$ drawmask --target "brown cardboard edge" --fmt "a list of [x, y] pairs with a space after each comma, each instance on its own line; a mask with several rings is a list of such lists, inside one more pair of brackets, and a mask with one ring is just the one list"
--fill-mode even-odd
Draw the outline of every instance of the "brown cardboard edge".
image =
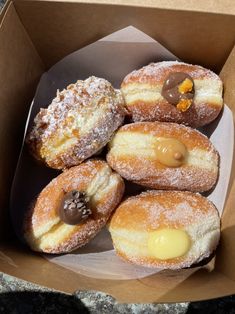
[[[221, 219], [222, 223], [221, 244], [219, 247], [219, 252], [216, 267], [217, 270], [233, 280], [235, 280], [235, 274], [234, 261], [235, 257], [234, 244], [235, 229], [234, 225], [235, 217], [234, 207], [235, 197], [235, 147], [234, 149], [233, 162], [230, 180], [226, 201], [225, 208]], [[235, 122], [235, 93], [233, 92], [234, 88], [235, 72], [234, 73], [235, 59], [235, 45], [229, 55], [220, 73], [220, 76], [225, 85], [224, 92], [224, 98], [225, 102], [229, 104], [233, 112], [234, 124]]]
[[[27, 249], [14, 245], [0, 245], [1, 258], [4, 262], [1, 266], [1, 271], [18, 278], [47, 287], [60, 292], [69, 293], [69, 294], [79, 290], [86, 290], [100, 291], [112, 296], [120, 303], [168, 303], [197, 301], [206, 300], [229, 295], [235, 293], [235, 283], [219, 272], [199, 268], [184, 270], [184, 278], [180, 277], [177, 272], [168, 274], [167, 279], [165, 274], [152, 276], [138, 280], [121, 280], [117, 281], [111, 280], [100, 280], [86, 277], [75, 273], [71, 271], [49, 262], [39, 255], [35, 254], [30, 254]], [[27, 265], [24, 260], [27, 254]], [[17, 260], [16, 264], [13, 260]], [[37, 273], [34, 269], [38, 269]]]
[[[1, 187], [0, 202], [1, 206], [0, 217], [2, 224], [0, 231], [0, 238], [9, 238], [11, 234], [10, 227], [11, 229], [8, 209], [9, 203], [10, 190], [22, 142], [22, 137], [24, 133], [24, 121], [26, 121], [29, 106], [34, 96], [37, 84], [40, 77], [45, 72], [45, 67], [42, 62], [17, 14], [13, 3], [10, 2], [0, 25], [0, 39], [1, 43], [0, 56], [0, 61], [1, 77], [0, 76], [1, 94], [0, 100], [2, 112], [0, 126], [1, 132], [1, 148], [2, 152], [0, 157], [1, 171]], [[9, 145], [9, 139], [12, 140], [12, 145]]]
[[[4, 19], [9, 9], [13, 6], [23, 27], [25, 32], [26, 33], [28, 34], [26, 29], [25, 29], [24, 25], [21, 20], [19, 14], [18, 16], [17, 10], [14, 3], [15, 3], [15, 0], [7, 0], [2, 10], [2, 12], [0, 12], [0, 30], [4, 20]], [[42, 66], [45, 68], [45, 66], [42, 59], [38, 53], [29, 35], [28, 38], [28, 39], [30, 42], [31, 47], [35, 52], [40, 60]], [[3, 12], [3, 16], [2, 14]]]
[[[208, 47], [210, 53], [208, 55], [215, 53], [216, 62], [212, 62], [210, 58], [202, 56], [203, 49], [192, 49], [193, 63], [204, 65], [209, 64], [209, 68], [214, 69], [217, 73], [221, 68], [232, 47], [234, 38], [232, 35], [231, 28], [234, 24], [235, 20], [233, 15], [229, 15], [193, 12], [180, 10], [180, 11], [173, 10], [120, 5], [116, 4], [115, 11], [113, 5], [101, 4], [92, 5], [84, 2], [65, 2], [26, 0], [16, 0], [14, 3], [19, 16], [34, 44], [48, 69], [54, 64], [71, 52], [92, 43], [105, 35], [124, 27], [131, 25], [141, 29], [150, 36], [156, 39], [174, 53], [179, 49], [179, 41], [176, 37], [173, 41], [169, 40], [170, 34], [170, 28], [167, 23], [165, 30], [167, 34], [165, 40], [162, 36], [161, 28], [155, 26], [151, 29], [151, 23], [155, 24], [155, 18], [161, 20], [161, 27], [164, 27], [164, 21], [177, 15], [177, 19], [173, 19], [173, 24], [180, 26], [180, 33], [188, 38], [187, 43], [180, 49], [181, 53], [180, 57], [186, 61], [192, 61], [188, 59], [186, 50], [188, 46], [194, 46], [205, 47], [208, 45], [208, 41], [203, 40], [201, 46], [200, 39], [196, 40], [195, 36], [191, 33], [190, 21], [192, 17], [195, 24], [199, 23], [199, 29], [203, 32], [200, 25], [207, 25], [207, 18], [208, 14], [215, 22], [208, 24], [209, 29], [213, 34], [213, 39]], [[63, 28], [67, 32], [62, 36], [67, 43], [63, 46], [63, 39], [59, 35], [57, 42], [56, 47], [52, 47], [52, 42], [48, 39], [53, 33], [53, 27], [51, 27], [51, 18], [55, 19], [57, 31], [59, 31], [59, 19], [63, 24]], [[81, 34], [72, 31], [73, 42], [67, 41], [65, 34], [70, 32], [65, 16], [69, 19], [71, 13], [71, 24], [86, 25], [86, 20], [91, 18], [91, 24], [88, 25]], [[98, 18], [97, 23], [92, 12], [96, 12], [101, 16], [105, 13], [105, 20], [110, 23], [110, 29], [103, 20]], [[75, 23], [76, 18], [72, 15], [73, 9], [79, 16], [79, 6], [86, 13], [79, 18]], [[218, 28], [220, 20], [226, 21], [226, 33], [222, 27]], [[222, 53], [221, 46], [226, 45], [226, 54]], [[39, 12], [43, 13], [46, 18], [39, 19]], [[145, 12], [141, 17], [141, 10]], [[179, 19], [182, 13], [183, 20]], [[144, 15], [150, 18], [145, 20]], [[93, 24], [93, 30], [89, 31]], [[197, 27], [192, 33], [195, 34]], [[187, 27], [182, 27], [186, 23]], [[49, 36], [44, 36], [45, 32]], [[75, 41], [79, 37], [79, 42]], [[118, 16], [115, 18], [115, 12]], [[219, 40], [215, 39], [219, 36]]]
[[[66, 0], [66, 2], [77, 3], [102, 4], [108, 4], [128, 6], [136, 7], [157, 8], [162, 9], [177, 10], [186, 11], [201, 12], [222, 14], [235, 15], [235, 6], [232, 1], [228, 0], [211, 2], [210, 0], [199, 0], [192, 2], [193, 1], [181, 0], [174, 1], [168, 0], [164, 1], [164, 0], [115, 0], [109, 1], [111, 0]], [[36, 1], [53, 2], [65, 2], [62, 0], [38, 0]], [[31, 0], [14, 0], [15, 2], [24, 1], [33, 1]]]

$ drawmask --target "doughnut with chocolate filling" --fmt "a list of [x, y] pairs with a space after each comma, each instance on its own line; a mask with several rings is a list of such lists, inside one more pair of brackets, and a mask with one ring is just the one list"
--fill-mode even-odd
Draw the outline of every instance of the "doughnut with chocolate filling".
[[195, 194], [190, 192], [164, 191], [148, 191], [127, 199], [119, 205], [112, 217], [109, 226], [109, 230], [111, 234], [116, 253], [125, 260], [138, 265], [149, 267], [167, 269], [177, 269], [189, 267], [209, 257], [216, 248], [218, 244], [220, 235], [220, 219], [216, 207], [208, 200], [199, 194]]
[[121, 85], [121, 90], [124, 96], [127, 108], [134, 122], [141, 121], [152, 121], [173, 122], [180, 123], [194, 127], [199, 127], [207, 124], [211, 122], [217, 117], [223, 106], [222, 91], [223, 88], [221, 79], [213, 72], [200, 66], [188, 64], [182, 62], [172, 61], [163, 61], [165, 62], [152, 63], [138, 70], [133, 71], [125, 77]]
[[218, 175], [218, 171], [219, 155], [212, 144], [207, 137], [196, 130], [186, 126], [174, 123], [160, 122], [136, 122], [136, 123], [124, 125], [117, 131], [109, 145], [109, 151], [107, 155], [107, 160], [110, 166], [124, 178], [141, 185], [156, 189], [185, 190], [196, 192], [201, 192], [210, 190], [216, 183]]
[[24, 237], [26, 241], [33, 250], [49, 253], [63, 253], [71, 251], [88, 243], [101, 229], [106, 223], [109, 218], [111, 213], [117, 206], [121, 200], [124, 190], [124, 183], [121, 177], [112, 171], [106, 162], [94, 159], [95, 160], [89, 160], [79, 165], [66, 170], [47, 185], [38, 196], [34, 206], [27, 212], [24, 225]]
[[41, 109], [35, 118], [33, 128], [26, 138], [31, 151], [35, 158], [42, 161], [51, 168], [60, 169], [68, 168], [78, 164], [95, 154], [107, 144], [115, 130], [122, 124], [125, 114], [124, 101], [120, 91], [114, 89], [110, 83], [104, 79], [92, 76], [84, 81], [80, 80], [75, 83], [68, 86], [67, 89], [57, 93], [57, 97], [54, 99], [47, 109]]

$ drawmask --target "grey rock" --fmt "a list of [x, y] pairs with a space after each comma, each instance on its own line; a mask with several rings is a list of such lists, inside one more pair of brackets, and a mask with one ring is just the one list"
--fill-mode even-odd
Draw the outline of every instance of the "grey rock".
[[119, 303], [111, 296], [101, 292], [95, 291], [78, 291], [74, 293], [78, 299], [82, 301], [82, 302], [89, 310], [90, 314], [100, 314], [98, 313], [106, 314], [110, 313], [119, 314], [153, 314], [157, 313], [162, 314], [183, 314], [187, 312], [188, 307], [188, 303], [170, 304], [123, 304]]
[[28, 282], [8, 275], [3, 273], [0, 273], [0, 293], [12, 292], [17, 291], [15, 292], [24, 291], [33, 291], [44, 292], [44, 291], [48, 292], [53, 291], [53, 290], [37, 285], [33, 284]]
[[0, 313], [35, 313], [33, 314], [42, 313], [80, 313], [103, 314], [151, 314], [155, 313], [164, 314], [182, 314], [186, 313], [188, 307], [188, 303], [172, 304], [122, 304], [117, 302], [113, 297], [102, 292], [94, 291], [77, 291], [72, 295], [58, 293], [57, 291], [24, 281], [6, 274], [0, 273]]

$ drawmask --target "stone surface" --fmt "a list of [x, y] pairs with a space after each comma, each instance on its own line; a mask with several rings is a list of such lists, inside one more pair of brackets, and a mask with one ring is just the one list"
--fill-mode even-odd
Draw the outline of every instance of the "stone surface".
[[36, 285], [27, 282], [2, 273], [0, 273], [0, 313], [20, 313], [24, 314], [31, 313], [37, 314], [38, 313], [80, 313], [103, 314], [133, 314], [151, 314], [155, 313], [164, 314], [183, 314], [187, 313], [188, 303], [172, 304], [121, 304], [116, 302], [114, 298], [101, 292], [91, 291], [77, 291], [72, 295], [64, 294]]
[[32, 284], [5, 274], [0, 273], [0, 313], [15, 313], [26, 314], [31, 313], [35, 314], [40, 313], [66, 313], [70, 314], [80, 313], [103, 314], [152, 314], [156, 313], [161, 314], [193, 314], [198, 313], [215, 314], [235, 314], [235, 296], [231, 296], [219, 299], [209, 301], [201, 302], [170, 304], [121, 304], [115, 301], [115, 299], [101, 292], [91, 291], [77, 291], [72, 295], [64, 294]]
[[93, 291], [75, 291], [75, 296], [89, 309], [90, 313], [95, 314], [100, 314], [98, 313], [107, 314], [111, 313], [120, 314], [152, 314], [156, 313], [163, 314], [182, 314], [187, 313], [188, 303], [170, 304], [121, 304], [116, 302], [114, 298], [105, 294], [105, 293]]

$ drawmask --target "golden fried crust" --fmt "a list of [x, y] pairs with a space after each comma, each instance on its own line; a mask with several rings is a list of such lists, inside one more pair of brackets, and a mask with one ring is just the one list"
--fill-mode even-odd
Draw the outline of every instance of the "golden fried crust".
[[[68, 252], [84, 245], [96, 235], [106, 223], [109, 218], [111, 213], [120, 202], [124, 191], [124, 183], [121, 177], [110, 169], [106, 162], [94, 159], [83, 163], [78, 166], [70, 168], [54, 179], [45, 187], [39, 195], [34, 205], [28, 213], [25, 219], [24, 232], [24, 237], [32, 249], [37, 251], [41, 251], [49, 253], [61, 253]], [[57, 211], [64, 194], [72, 190], [85, 191], [91, 198], [90, 205], [92, 210], [92, 214], [84, 223], [77, 225], [68, 225], [61, 221]]]
[[127, 104], [129, 115], [131, 115], [134, 122], [141, 121], [148, 121], [152, 122], [156, 121], [165, 122], [173, 122], [178, 123], [197, 128], [197, 127], [201, 127], [213, 121], [219, 114], [222, 108], [216, 104], [212, 103], [201, 103], [199, 108], [196, 107], [196, 105], [192, 105], [188, 110], [184, 112], [180, 112], [176, 107], [170, 104], [164, 99], [160, 99], [157, 103], [152, 101], [145, 102], [141, 100], [137, 100], [129, 106]]
[[[211, 71], [200, 66], [187, 64], [180, 62], [164, 61], [166, 62], [152, 63], [138, 70], [132, 72], [125, 77], [121, 85], [121, 89], [124, 96], [127, 108], [134, 121], [152, 121], [173, 122], [182, 123], [194, 127], [204, 126], [214, 120], [218, 115], [223, 105], [222, 92], [222, 82], [218, 76]], [[188, 74], [194, 79], [195, 91], [194, 101], [190, 108], [184, 112], [179, 111], [175, 106], [171, 104], [161, 96], [161, 91], [166, 77], [173, 72], [183, 72]]]
[[[185, 126], [172, 123], [150, 122], [140, 122], [123, 126], [118, 131], [110, 143], [110, 149], [107, 156], [107, 160], [110, 166], [122, 176], [126, 179], [145, 186], [158, 189], [177, 190], [186, 190], [196, 192], [201, 192], [209, 190], [215, 185], [218, 175], [218, 170], [219, 156], [209, 139], [198, 131]], [[157, 139], [175, 138], [184, 144], [187, 149], [187, 156], [183, 164], [179, 167], [169, 167], [158, 161], [156, 150]]]
[[[202, 260], [210, 255], [215, 249], [219, 241], [220, 227], [220, 221], [218, 212], [214, 205], [203, 196], [189, 192], [163, 191], [148, 191], [137, 196], [131, 197], [119, 205], [112, 217], [109, 226], [109, 228], [117, 254], [128, 261], [142, 266], [175, 269], [187, 267]], [[186, 231], [189, 235], [191, 239], [191, 246], [187, 254], [181, 257], [164, 260], [157, 259], [148, 251], [147, 242], [150, 233], [164, 228], [175, 229], [180, 229]]]
[[[194, 79], [205, 79], [207, 78], [218, 79], [218, 76], [210, 70], [206, 69], [201, 66], [183, 63], [184, 62], [170, 61], [163, 61], [165, 62], [152, 63], [138, 70], [133, 71], [125, 77], [122, 83], [122, 87], [124, 87], [130, 83], [136, 82], [147, 83], [153, 85], [157, 83], [163, 84], [167, 75], [172, 72], [183, 72], [188, 74]], [[140, 78], [141, 75], [141, 80]]]
[[78, 81], [74, 84], [69, 85], [64, 91], [58, 92], [57, 96], [52, 102], [47, 109], [41, 109], [35, 118], [33, 127], [27, 138], [27, 142], [34, 157], [44, 162], [47, 166], [57, 169], [64, 169], [78, 164], [96, 153], [106, 145], [113, 133], [123, 122], [125, 114], [124, 101], [120, 91], [114, 89], [110, 83], [104, 79], [98, 78], [93, 76], [84, 81]]

